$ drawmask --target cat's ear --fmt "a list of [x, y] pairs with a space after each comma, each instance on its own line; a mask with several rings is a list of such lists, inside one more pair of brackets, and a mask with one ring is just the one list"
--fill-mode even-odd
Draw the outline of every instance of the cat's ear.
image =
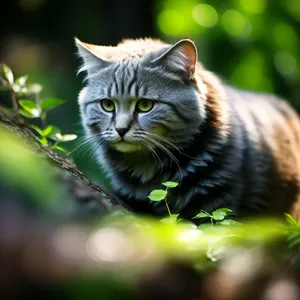
[[85, 71], [87, 71], [89, 77], [96, 73], [97, 70], [105, 68], [109, 66], [110, 64], [111, 63], [99, 54], [99, 50], [100, 46], [85, 43], [76, 38], [75, 39], [75, 44], [77, 48], [78, 52], [78, 56], [82, 58], [83, 62], [82, 66], [79, 68], [78, 73]]
[[172, 71], [178, 72], [178, 71], [182, 72], [185, 80], [191, 80], [195, 72], [197, 60], [197, 49], [195, 45], [191, 40], [187, 39], [183, 39], [175, 44], [170, 48], [164, 52], [158, 57], [152, 60], [151, 63], [163, 65], [167, 67]]

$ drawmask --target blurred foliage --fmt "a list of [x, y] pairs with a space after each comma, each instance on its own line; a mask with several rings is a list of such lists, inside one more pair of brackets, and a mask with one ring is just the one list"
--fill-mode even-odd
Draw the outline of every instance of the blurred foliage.
[[[26, 143], [18, 138], [8, 131], [5, 127], [0, 125], [0, 138], [1, 142], [0, 153], [0, 204], [4, 202], [9, 203], [9, 193], [12, 191], [14, 195], [18, 195], [18, 203], [10, 203], [12, 205], [18, 204], [21, 207], [26, 207], [32, 214], [37, 213], [42, 216], [52, 217], [59, 217], [68, 215], [73, 209], [70, 199], [66, 193], [66, 189], [55, 184], [55, 180], [56, 173], [42, 157], [38, 157]], [[65, 200], [63, 203], [61, 199]]]
[[273, 92], [289, 99], [296, 108], [300, 110], [300, 13], [300, 0], [280, 0], [276, 1], [266, 0], [239, 0], [221, 1], [215, 0], [205, 1], [189, 0], [185, 1], [169, 0], [159, 0], [156, 8], [157, 16], [157, 29], [164, 38], [171, 42], [183, 37], [188, 36], [196, 42], [199, 52], [199, 60], [209, 69], [214, 71], [228, 83], [244, 89], [267, 92]]
[[[248, 276], [261, 267], [267, 267], [262, 263], [266, 257], [274, 262], [283, 262], [300, 272], [290, 259], [291, 254], [298, 264], [300, 244], [300, 224], [286, 213], [286, 221], [274, 219], [259, 219], [245, 220], [241, 223], [213, 223], [198, 227], [193, 223], [182, 220], [175, 222], [167, 222], [151, 218], [139, 217], [130, 213], [117, 211], [106, 215], [102, 220], [88, 219], [79, 223], [71, 223], [66, 212], [66, 197], [58, 188], [45, 161], [39, 158], [18, 139], [0, 126], [0, 137], [3, 145], [0, 149], [0, 161], [1, 165], [0, 178], [14, 189], [28, 193], [27, 202], [38, 208], [38, 214], [33, 214], [32, 206], [27, 204], [26, 212], [31, 218], [24, 225], [24, 216], [20, 217], [20, 211], [16, 214], [8, 214], [2, 204], [10, 199], [0, 198], [0, 215], [10, 219], [5, 228], [10, 235], [9, 239], [2, 238], [3, 231], [0, 231], [1, 261], [5, 260], [12, 252], [22, 259], [17, 268], [23, 277], [18, 277], [10, 282], [10, 287], [22, 283], [21, 288], [11, 291], [8, 287], [9, 293], [21, 293], [25, 286], [32, 293], [31, 299], [54, 299], [63, 295], [64, 299], [94, 299], [99, 296], [105, 299], [135, 299], [137, 284], [144, 280], [149, 280], [145, 274], [155, 272], [164, 267], [166, 263], [183, 262], [194, 269], [196, 273], [205, 274], [221, 268], [221, 272], [229, 277], [236, 273], [248, 280]], [[225, 217], [231, 214], [230, 210], [222, 209], [205, 216], [217, 221], [223, 221]], [[165, 187], [175, 188], [175, 182], [166, 182]], [[5, 290], [0, 279], [0, 295]], [[41, 223], [36, 220], [32, 223], [32, 216], [37, 216]], [[21, 206], [19, 202], [14, 202], [15, 207]], [[165, 286], [168, 291], [175, 286]], [[19, 225], [25, 232], [21, 235]], [[20, 247], [25, 240], [26, 247]], [[45, 212], [48, 217], [45, 224]], [[60, 217], [65, 213], [65, 220]], [[56, 216], [60, 216], [58, 224]], [[160, 279], [168, 281], [168, 277]], [[169, 276], [175, 276], [173, 271]], [[198, 218], [204, 217], [199, 214]]]

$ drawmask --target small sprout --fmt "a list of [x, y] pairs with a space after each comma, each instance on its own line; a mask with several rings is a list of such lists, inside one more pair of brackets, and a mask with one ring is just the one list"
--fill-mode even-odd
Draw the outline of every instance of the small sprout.
[[174, 188], [178, 186], [179, 184], [180, 183], [169, 181], [162, 183], [163, 185], [169, 188]]
[[55, 135], [59, 133], [60, 132], [59, 128], [56, 127], [52, 125], [48, 125], [44, 130], [36, 125], [32, 124], [29, 126], [36, 131], [40, 136], [46, 137], [50, 137], [50, 138]]
[[150, 200], [155, 201], [159, 201], [164, 200], [167, 195], [167, 191], [166, 190], [156, 189], [158, 190], [153, 190], [148, 197]]
[[[68, 134], [62, 135], [60, 129], [52, 125], [47, 125], [46, 120], [48, 111], [66, 102], [66, 101], [52, 97], [40, 100], [40, 94], [43, 88], [40, 84], [36, 83], [31, 84], [27, 84], [28, 76], [26, 75], [20, 77], [15, 80], [13, 73], [7, 65], [0, 65], [0, 83], [1, 85], [0, 90], [7, 90], [11, 92], [11, 99], [14, 113], [18, 112], [21, 115], [27, 118], [40, 118], [42, 128], [33, 124], [29, 125], [38, 135], [38, 141], [42, 144], [65, 153], [70, 154], [66, 149], [58, 145], [58, 143], [71, 141], [76, 139], [78, 135], [72, 134]], [[18, 98], [23, 97], [23, 95], [35, 96], [35, 101], [24, 99], [18, 100], [21, 108], [18, 108], [17, 101]], [[50, 140], [50, 146], [49, 144], [48, 137]]]

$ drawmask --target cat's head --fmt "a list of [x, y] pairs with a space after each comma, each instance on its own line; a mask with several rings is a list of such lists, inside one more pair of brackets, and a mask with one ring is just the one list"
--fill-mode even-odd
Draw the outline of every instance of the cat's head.
[[115, 47], [98, 46], [87, 44], [75, 39], [78, 52], [83, 62], [79, 72], [86, 71], [86, 87], [80, 92], [79, 101], [83, 124], [88, 136], [101, 147], [110, 147], [121, 152], [150, 151], [155, 148], [173, 149], [186, 147], [193, 139], [205, 117], [205, 87], [201, 82], [197, 75], [196, 69], [201, 67], [197, 63], [197, 49], [191, 40], [185, 39], [178, 42], [172, 46], [153, 39], [139, 40], [127, 40]]

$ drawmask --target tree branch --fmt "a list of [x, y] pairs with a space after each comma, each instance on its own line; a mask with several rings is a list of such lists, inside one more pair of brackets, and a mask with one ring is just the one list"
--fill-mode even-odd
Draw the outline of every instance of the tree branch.
[[10, 131], [22, 139], [39, 155], [41, 155], [51, 162], [50, 163], [60, 170], [62, 170], [64, 175], [63, 179], [68, 182], [74, 198], [77, 200], [88, 199], [96, 202], [102, 206], [105, 211], [111, 211], [115, 209], [119, 209], [129, 211], [129, 208], [118, 198], [110, 193], [101, 185], [92, 181], [83, 172], [82, 173], [71, 159], [58, 154], [49, 148], [40, 144], [32, 130], [29, 126], [25, 119], [18, 115], [11, 115], [7, 114], [4, 108], [0, 105], [0, 122]]

